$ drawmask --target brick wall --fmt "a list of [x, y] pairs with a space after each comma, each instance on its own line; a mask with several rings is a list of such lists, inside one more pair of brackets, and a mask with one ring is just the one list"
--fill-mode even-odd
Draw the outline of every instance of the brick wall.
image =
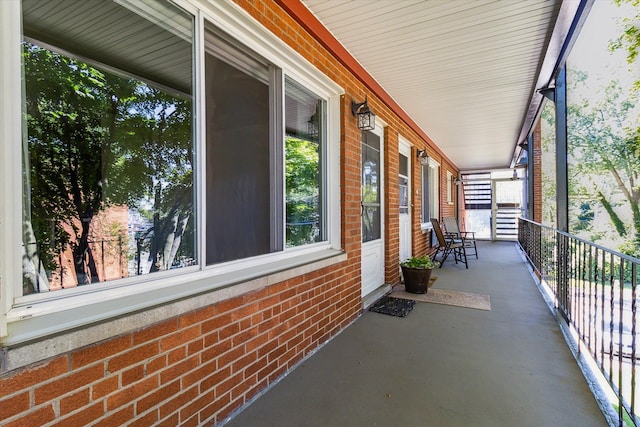
[[275, 285], [164, 321], [153, 326], [83, 348], [3, 376], [0, 380], [0, 417], [5, 427], [46, 425], [85, 425], [108, 426], [123, 425], [134, 420], [133, 425], [198, 425], [220, 421], [294, 366], [298, 362], [330, 337], [350, 323], [360, 312], [360, 291], [358, 278], [345, 262], [343, 265]]
[[530, 152], [529, 155], [533, 155], [533, 169], [531, 179], [533, 179], [533, 220], [542, 224], [542, 149], [541, 120], [538, 120], [533, 132], [533, 153]]
[[0, 377], [0, 420], [3, 426], [70, 425], [112, 426], [117, 425], [195, 425], [219, 423], [250, 400], [356, 318], [361, 312], [360, 283], [361, 209], [360, 132], [350, 111], [351, 101], [368, 95], [370, 108], [387, 124], [385, 131], [385, 252], [386, 282], [398, 284], [398, 134], [413, 144], [412, 154], [413, 250], [418, 255], [428, 251], [427, 239], [420, 229], [420, 169], [416, 159], [416, 149], [428, 149], [430, 156], [440, 160], [442, 174], [441, 215], [450, 213], [446, 201], [446, 171], [457, 172], [452, 165], [446, 165], [432, 141], [427, 141], [404, 122], [339, 61], [274, 2], [263, 0], [237, 0], [238, 5], [346, 90], [341, 102], [341, 244], [347, 255], [346, 261], [167, 319], [140, 330], [131, 331], [94, 344], [62, 352], [56, 356], [25, 367], [2, 373]]

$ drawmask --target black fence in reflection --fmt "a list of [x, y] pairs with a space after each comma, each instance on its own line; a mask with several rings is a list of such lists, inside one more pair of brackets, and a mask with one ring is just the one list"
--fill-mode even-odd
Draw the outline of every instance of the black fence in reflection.
[[637, 415], [637, 407], [640, 402], [636, 388], [639, 354], [637, 350], [640, 327], [637, 312], [639, 269], [640, 260], [581, 239], [564, 232], [521, 218], [518, 227], [518, 241], [541, 281], [555, 302], [556, 309], [571, 327], [579, 339], [579, 351], [588, 353], [600, 370], [618, 401], [618, 425], [640, 425]]
[[[51, 250], [44, 244], [38, 242], [26, 244], [23, 263], [23, 291], [24, 295], [73, 287], [81, 285], [97, 283], [134, 276], [144, 275], [161, 269], [153, 269], [150, 251], [152, 246], [152, 236], [144, 236], [136, 235], [133, 241], [125, 236], [116, 238], [88, 240], [87, 248], [81, 259], [75, 259], [71, 245], [67, 245], [63, 251], [50, 256]], [[192, 257], [177, 255], [172, 260], [171, 269], [197, 265], [197, 260]], [[30, 273], [24, 269], [28, 260], [31, 264]], [[35, 259], [30, 259], [25, 253], [36, 254]], [[48, 253], [48, 259], [46, 264], [41, 257]], [[84, 268], [80, 269], [76, 267], [78, 263], [84, 264]]]

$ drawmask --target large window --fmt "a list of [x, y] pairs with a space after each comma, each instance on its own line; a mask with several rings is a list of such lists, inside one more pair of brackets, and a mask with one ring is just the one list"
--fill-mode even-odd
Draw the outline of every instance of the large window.
[[[285, 247], [294, 247], [326, 240], [321, 169], [325, 124], [326, 101], [289, 77], [285, 77], [284, 90], [281, 81], [282, 72], [245, 48], [218, 36], [216, 29], [208, 28], [206, 34], [206, 44], [207, 162], [206, 200], [207, 206], [207, 263], [212, 264], [280, 251]], [[284, 115], [285, 129], [279, 126]], [[284, 109], [278, 107], [284, 98]], [[285, 194], [282, 190], [284, 178]]]
[[9, 191], [3, 186], [1, 204], [17, 208], [0, 210], [3, 256], [0, 269], [4, 310], [0, 319], [0, 333], [9, 334], [8, 342], [16, 342], [176, 300], [284, 270], [340, 255], [339, 126], [340, 88], [258, 24], [247, 32], [245, 14], [226, 2], [179, 2], [138, 0], [88, 2], [73, 0], [47, 1], [25, 0], [1, 4], [3, 22], [18, 23], [0, 26], [0, 46], [15, 46], [3, 57], [1, 91], [14, 101], [14, 109], [1, 109], [2, 182], [22, 182]]
[[[170, 4], [158, 5], [155, 18], [141, 16], [127, 7], [111, 2], [66, 2], [58, 3], [24, 0], [23, 5], [23, 54], [25, 94], [23, 237], [23, 294], [27, 294], [91, 284], [188, 266], [198, 262], [195, 249], [192, 98], [192, 18]], [[172, 29], [161, 23], [162, 19], [173, 22]]]

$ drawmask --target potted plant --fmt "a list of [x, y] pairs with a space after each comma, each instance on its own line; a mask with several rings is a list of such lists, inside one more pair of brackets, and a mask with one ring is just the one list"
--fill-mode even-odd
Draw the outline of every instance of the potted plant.
[[426, 255], [421, 257], [411, 257], [401, 263], [401, 267], [406, 291], [411, 293], [422, 294], [427, 292], [433, 268], [438, 267], [440, 263], [432, 260], [429, 256]]

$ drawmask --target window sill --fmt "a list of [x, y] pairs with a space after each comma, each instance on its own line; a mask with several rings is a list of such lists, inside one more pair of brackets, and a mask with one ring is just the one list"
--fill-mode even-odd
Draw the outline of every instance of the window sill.
[[9, 335], [3, 339], [2, 345], [7, 347], [20, 345], [32, 341], [45, 340], [52, 336], [73, 330], [74, 338], [65, 338], [66, 345], [57, 341], [55, 346], [45, 346], [40, 351], [38, 358], [51, 357], [47, 350], [59, 353], [60, 348], [71, 345], [75, 348], [105, 339], [115, 335], [143, 327], [187, 311], [193, 310], [323, 268], [346, 261], [347, 254], [339, 250], [328, 248], [261, 265], [257, 265], [217, 274], [205, 270], [179, 276], [167, 277], [138, 285], [114, 288], [88, 294], [56, 299], [12, 309], [7, 315]]
[[420, 228], [423, 233], [433, 230], [433, 225], [430, 223], [422, 223]]

